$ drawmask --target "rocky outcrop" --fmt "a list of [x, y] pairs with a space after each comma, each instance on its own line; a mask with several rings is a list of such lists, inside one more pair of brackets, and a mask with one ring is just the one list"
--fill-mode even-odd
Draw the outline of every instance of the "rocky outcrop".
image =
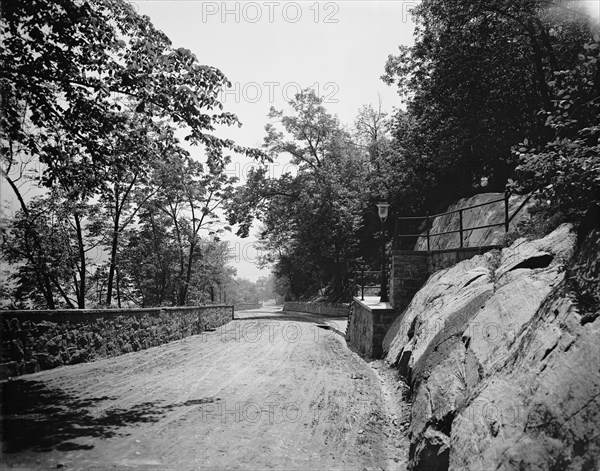
[[452, 426], [450, 442], [450, 469], [545, 470], [599, 470], [600, 444], [597, 427], [600, 422], [600, 359], [599, 354], [600, 320], [582, 326], [582, 317], [575, 304], [571, 301], [566, 283], [561, 282], [546, 299], [509, 348], [505, 358], [494, 373], [487, 376], [459, 409]]
[[586, 321], [591, 321], [597, 317], [600, 313], [593, 307], [600, 306], [600, 229], [595, 229], [588, 234], [575, 258], [570, 264], [568, 272], [569, 278], [574, 286], [576, 291], [578, 304], [586, 311], [585, 318]]
[[[505, 218], [505, 205], [503, 200], [495, 203], [463, 210], [463, 228], [475, 227], [503, 223]], [[501, 244], [505, 232], [504, 225], [501, 226], [465, 231], [463, 235], [463, 247], [477, 247]], [[486, 193], [459, 200], [448, 208], [445, 212], [449, 212], [493, 201], [503, 199], [504, 193]], [[430, 234], [439, 233], [460, 229], [458, 212], [438, 217], [433, 220]], [[430, 250], [441, 250], [460, 247], [459, 233], [430, 237]], [[526, 196], [514, 195], [509, 198], [509, 215], [514, 214], [525, 200]], [[526, 208], [531, 203], [527, 203], [516, 215], [510, 224], [510, 228], [516, 227], [518, 223], [529, 217]], [[420, 237], [417, 241], [414, 250], [427, 250], [427, 241], [425, 237]]]
[[412, 404], [409, 434], [411, 441], [410, 456], [412, 469], [597, 469], [600, 441], [595, 426], [600, 418], [600, 356], [599, 337], [600, 321], [580, 312], [571, 295], [564, 265], [573, 257], [576, 236], [568, 225], [563, 225], [545, 238], [534, 241], [518, 240], [508, 248], [478, 256], [432, 275], [395, 323], [393, 339], [388, 339], [387, 363], [398, 368], [409, 384]]

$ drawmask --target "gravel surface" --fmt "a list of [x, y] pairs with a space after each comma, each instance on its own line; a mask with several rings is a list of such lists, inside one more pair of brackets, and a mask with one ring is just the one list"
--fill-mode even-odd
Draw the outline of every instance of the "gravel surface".
[[2, 469], [9, 469], [285, 469], [405, 469], [407, 440], [403, 431], [406, 418], [400, 399], [401, 389], [394, 376], [381, 362], [367, 362], [349, 349], [340, 333], [345, 331], [345, 322], [307, 314], [281, 312], [280, 308], [271, 306], [258, 310], [236, 312], [236, 320], [216, 330], [158, 347], [85, 364], [63, 367], [2, 382]]

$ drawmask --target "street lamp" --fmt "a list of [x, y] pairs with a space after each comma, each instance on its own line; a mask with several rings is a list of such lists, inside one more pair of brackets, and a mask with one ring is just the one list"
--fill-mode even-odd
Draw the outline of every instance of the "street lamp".
[[381, 227], [382, 233], [381, 237], [382, 263], [380, 281], [381, 281], [380, 298], [380, 302], [388, 302], [389, 300], [388, 296], [387, 281], [386, 271], [385, 248], [385, 242], [384, 223], [388, 216], [388, 211], [390, 204], [383, 202], [377, 204], [378, 210], [378, 214], [381, 221]]

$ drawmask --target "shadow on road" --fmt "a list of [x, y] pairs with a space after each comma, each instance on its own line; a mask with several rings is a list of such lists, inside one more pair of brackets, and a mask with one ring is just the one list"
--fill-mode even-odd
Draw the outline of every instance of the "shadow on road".
[[77, 443], [73, 441], [79, 438], [108, 438], [127, 435], [118, 431], [120, 427], [138, 423], [153, 423], [161, 419], [166, 412], [176, 407], [196, 405], [213, 402], [214, 398], [195, 399], [176, 404], [162, 405], [155, 402], [144, 402], [127, 409], [114, 407], [107, 410], [100, 416], [92, 416], [88, 409], [101, 402], [115, 400], [110, 396], [81, 398], [70, 396], [65, 390], [49, 388], [41, 381], [16, 380], [7, 382], [1, 385], [1, 416], [2, 448], [3, 453], [14, 453], [27, 450], [31, 451], [46, 452], [55, 449], [65, 451], [91, 449], [93, 445]]

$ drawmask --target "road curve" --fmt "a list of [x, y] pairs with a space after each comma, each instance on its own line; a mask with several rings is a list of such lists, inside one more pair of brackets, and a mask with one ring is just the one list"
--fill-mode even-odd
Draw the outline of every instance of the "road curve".
[[405, 469], [406, 439], [399, 434], [395, 392], [391, 381], [382, 379], [383, 369], [366, 362], [348, 348], [340, 332], [345, 329], [345, 322], [306, 314], [280, 312], [282, 308], [267, 307], [258, 310], [237, 312], [235, 320], [216, 330], [157, 347], [95, 362], [58, 368], [2, 382], [2, 469], [174, 469]]

